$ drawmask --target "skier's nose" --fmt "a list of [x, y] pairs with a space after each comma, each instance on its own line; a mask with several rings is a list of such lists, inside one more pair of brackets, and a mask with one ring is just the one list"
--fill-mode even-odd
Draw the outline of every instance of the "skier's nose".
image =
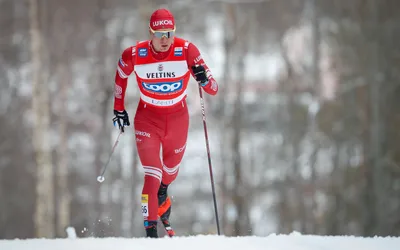
[[164, 35], [161, 39], [161, 43], [165, 44], [166, 42], [167, 44], [168, 39], [168, 37], [167, 39]]

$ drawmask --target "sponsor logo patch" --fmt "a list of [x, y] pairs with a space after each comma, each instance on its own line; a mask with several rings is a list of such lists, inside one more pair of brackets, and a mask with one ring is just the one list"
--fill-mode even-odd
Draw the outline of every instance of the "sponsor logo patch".
[[175, 78], [176, 76], [175, 77], [175, 72], [157, 72], [155, 73], [146, 73], [146, 77], [149, 79], [166, 78]]
[[148, 51], [147, 48], [140, 48], [138, 51], [139, 58], [140, 57], [146, 57], [148, 55]]
[[173, 93], [178, 91], [182, 89], [183, 85], [183, 81], [182, 80], [177, 82], [156, 83], [151, 83], [153, 84], [143, 82], [142, 85], [144, 89], [153, 92], [167, 94]]
[[182, 56], [183, 54], [183, 48], [181, 47], [175, 47], [174, 50], [174, 56]]
[[155, 21], [152, 23], [153, 27], [162, 26], [169, 25], [173, 25], [173, 24], [172, 20], [157, 20], [159, 21]]
[[152, 99], [151, 102], [151, 104], [158, 106], [170, 106], [174, 104], [174, 100], [160, 100]]

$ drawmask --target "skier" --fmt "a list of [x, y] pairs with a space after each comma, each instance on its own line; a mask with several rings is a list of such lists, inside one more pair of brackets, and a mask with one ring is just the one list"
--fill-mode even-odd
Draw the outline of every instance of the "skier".
[[[169, 222], [169, 218], [171, 211], [171, 201], [167, 192], [168, 186], [176, 179], [179, 169], [179, 165], [184, 154], [188, 135], [189, 117], [186, 101], [186, 91], [191, 74], [207, 94], [214, 95], [218, 92], [218, 85], [204, 61], [198, 49], [193, 43], [175, 36], [176, 27], [174, 17], [168, 9], [158, 9], [150, 16], [149, 31], [150, 39], [136, 44], [124, 50], [119, 60], [115, 78], [114, 118], [113, 122], [124, 133], [124, 127], [130, 125], [129, 117], [124, 105], [124, 99], [129, 75], [134, 71], [140, 92], [140, 98], [134, 119], [134, 123], [137, 151], [144, 170], [144, 182], [141, 199], [144, 222], [147, 237], [158, 238], [157, 225], [158, 218], [162, 222], [168, 235], [171, 237], [175, 234]], [[163, 154], [160, 158], [160, 149]]]

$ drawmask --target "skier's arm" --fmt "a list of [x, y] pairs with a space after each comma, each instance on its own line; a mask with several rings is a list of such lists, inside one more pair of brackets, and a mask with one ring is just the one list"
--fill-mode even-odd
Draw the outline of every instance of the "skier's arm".
[[204, 61], [197, 47], [192, 43], [191, 42], [188, 46], [187, 53], [187, 63], [193, 77], [195, 78], [192, 67], [196, 65], [200, 65], [204, 67], [206, 75], [207, 75], [208, 82], [204, 86], [202, 85], [205, 92], [211, 95], [216, 95], [218, 91], [218, 85], [214, 78], [213, 77], [210, 70]]
[[133, 72], [135, 53], [135, 46], [128, 48], [124, 50], [118, 62], [115, 78], [114, 102], [114, 110], [121, 111], [125, 110], [124, 101], [128, 80], [128, 76]]

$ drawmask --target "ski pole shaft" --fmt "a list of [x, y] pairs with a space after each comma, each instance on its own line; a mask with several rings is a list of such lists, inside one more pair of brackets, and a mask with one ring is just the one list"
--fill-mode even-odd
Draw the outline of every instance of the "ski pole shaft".
[[218, 235], [220, 235], [220, 229], [218, 211], [216, 198], [216, 194], [214, 182], [212, 167], [211, 156], [209, 146], [209, 142], [207, 128], [205, 110], [204, 102], [201, 85], [199, 83], [199, 91], [201, 106], [202, 115], [205, 138], [208, 160], [209, 168], [211, 184], [213, 197], [214, 207], [215, 212], [217, 229]]
[[101, 173], [102, 174], [97, 177], [97, 181], [101, 183], [102, 182], [105, 180], [104, 175], [107, 168], [111, 160], [111, 159], [116, 147], [118, 144], [120, 136], [123, 132], [121, 129], [114, 144], [111, 151], [110, 155], [106, 164], [105, 164]]

